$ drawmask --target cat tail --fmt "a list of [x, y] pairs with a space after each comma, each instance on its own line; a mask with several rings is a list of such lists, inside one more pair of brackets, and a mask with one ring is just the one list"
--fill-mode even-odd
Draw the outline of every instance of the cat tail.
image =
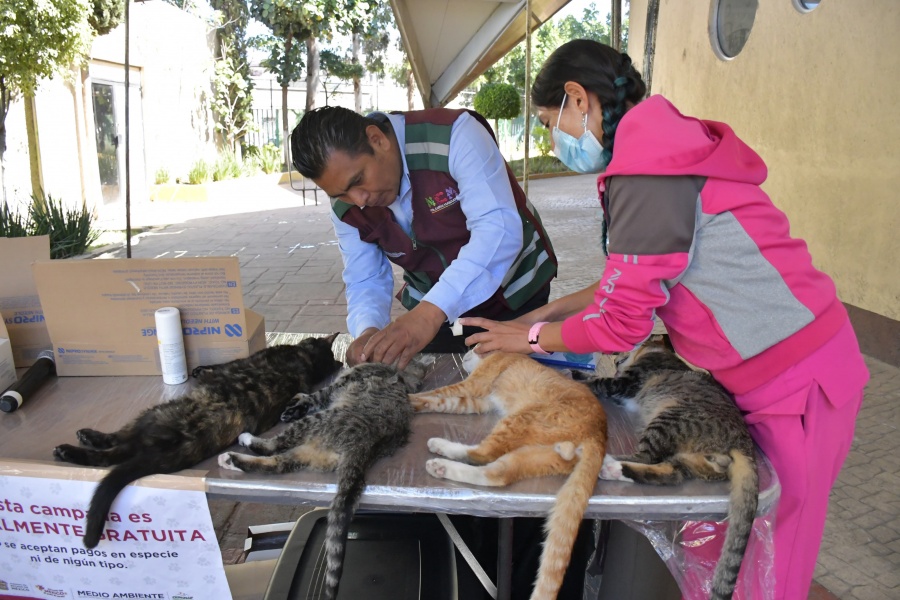
[[326, 559], [325, 587], [321, 597], [327, 600], [332, 600], [336, 598], [342, 572], [349, 526], [365, 486], [365, 474], [371, 461], [364, 463], [351, 460], [343, 460], [337, 469], [337, 492], [333, 500], [328, 513], [325, 545]]
[[604, 445], [596, 440], [589, 440], [582, 443], [580, 459], [558, 493], [555, 505], [545, 525], [546, 538], [543, 547], [537, 579], [530, 600], [555, 600], [560, 588], [571, 557], [572, 549], [589, 500], [593, 493], [602, 466], [605, 453]]
[[152, 467], [152, 462], [145, 457], [140, 460], [133, 460], [118, 464], [101, 480], [94, 492], [87, 515], [87, 519], [83, 541], [85, 547], [90, 549], [97, 546], [102, 535], [107, 516], [115, 499], [127, 485], [143, 477], [160, 472]]
[[733, 460], [729, 470], [729, 477], [731, 484], [728, 519], [728, 526], [722, 551], [713, 576], [711, 600], [730, 600], [733, 595], [742, 561], [751, 534], [758, 503], [758, 477], [754, 460], [738, 450], [732, 450], [730, 454]]

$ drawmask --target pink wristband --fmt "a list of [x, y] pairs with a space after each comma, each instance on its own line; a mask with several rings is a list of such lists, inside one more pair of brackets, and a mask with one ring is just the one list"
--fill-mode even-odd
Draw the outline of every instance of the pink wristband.
[[547, 322], [540, 322], [533, 324], [528, 333], [528, 342], [533, 352], [542, 355], [548, 355], [551, 353], [544, 350], [538, 343], [540, 332], [543, 326], [547, 324]]

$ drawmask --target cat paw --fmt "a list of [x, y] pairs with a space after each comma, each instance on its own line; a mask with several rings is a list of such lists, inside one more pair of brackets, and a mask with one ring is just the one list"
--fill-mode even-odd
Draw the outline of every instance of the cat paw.
[[447, 467], [447, 461], [444, 459], [431, 459], [426, 462], [426, 471], [431, 475], [436, 478], [442, 479], [446, 477]]
[[209, 365], [202, 365], [194, 368], [191, 372], [191, 376], [194, 378], [198, 378], [202, 376], [206, 372], [212, 371], [213, 367]]
[[609, 455], [605, 455], [603, 463], [599, 476], [599, 479], [629, 482], [633, 482], [633, 480], [623, 475], [622, 463]]
[[81, 430], [76, 431], [76, 436], [80, 444], [87, 446], [94, 447], [98, 432], [89, 428], [79, 429]]
[[428, 411], [431, 405], [431, 402], [428, 395], [424, 394], [409, 394], [408, 397], [411, 405], [415, 411]]
[[481, 362], [483, 358], [481, 354], [479, 354], [475, 351], [476, 345], [463, 356], [462, 361], [463, 369], [468, 373], [472, 373], [478, 366]]
[[300, 393], [294, 396], [294, 400], [282, 413], [280, 419], [283, 422], [290, 422], [302, 419], [304, 417], [310, 412], [310, 406], [308, 402], [309, 394]]
[[234, 453], [227, 452], [219, 455], [218, 459], [218, 463], [220, 467], [224, 469], [229, 470], [241, 471], [241, 469], [235, 465], [231, 455]]
[[58, 460], [66, 462], [72, 462], [70, 454], [74, 447], [68, 444], [64, 444], [54, 448], [53, 452], [53, 456]]
[[244, 447], [250, 447], [253, 440], [255, 436], [248, 432], [246, 432], [239, 435], [238, 440], [238, 444]]
[[595, 375], [581, 370], [571, 369], [567, 369], [568, 373], [571, 378], [576, 381], [586, 381], [591, 379], [595, 377]]
[[557, 442], [554, 446], [554, 451], [567, 461], [571, 461], [576, 455], [576, 448], [573, 442], [567, 441], [562, 442]]
[[446, 447], [449, 441], [441, 438], [430, 438], [427, 443], [427, 446], [430, 452], [435, 454], [446, 455]]

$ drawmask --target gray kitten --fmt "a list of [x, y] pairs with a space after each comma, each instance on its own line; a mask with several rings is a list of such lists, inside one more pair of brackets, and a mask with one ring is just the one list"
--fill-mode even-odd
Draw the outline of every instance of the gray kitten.
[[617, 360], [617, 375], [613, 378], [595, 378], [573, 371], [573, 376], [584, 381], [598, 397], [611, 399], [638, 416], [640, 431], [637, 451], [630, 456], [615, 458], [607, 455], [600, 478], [663, 485], [675, 485], [690, 477], [710, 481], [730, 480], [731, 490], [726, 538], [713, 578], [711, 600], [727, 600], [732, 598], [742, 560], [749, 540], [758, 502], [758, 481], [753, 442], [740, 412], [729, 393], [708, 374], [693, 370], [659, 340], [648, 342]]
[[274, 438], [266, 439], [246, 433], [239, 436], [238, 442], [262, 457], [230, 452], [219, 455], [219, 465], [228, 469], [282, 473], [308, 468], [319, 470], [337, 470], [337, 491], [328, 514], [325, 548], [326, 552], [326, 586], [322, 597], [331, 600], [335, 599], [342, 571], [349, 525], [365, 487], [365, 473], [377, 459], [389, 456], [407, 443], [413, 411], [407, 395], [419, 390], [425, 373], [424, 367], [412, 362], [403, 372], [384, 364], [364, 363], [341, 373], [331, 385], [310, 395], [303, 395], [285, 410], [281, 418], [286, 422], [297, 421]]
[[283, 410], [299, 392], [306, 392], [341, 366], [334, 358], [332, 346], [337, 334], [321, 338], [308, 338], [295, 345], [281, 345], [267, 348], [248, 357], [217, 365], [196, 367], [192, 374], [200, 383], [183, 396], [148, 408], [115, 433], [105, 433], [91, 429], [80, 429], [75, 434], [84, 447], [63, 444], [54, 448], [54, 456], [60, 460], [87, 466], [114, 466], [98, 485], [91, 500], [83, 541], [87, 548], [95, 547], [103, 535], [107, 516], [115, 499], [125, 486], [145, 476], [179, 471], [215, 455], [231, 445], [242, 431], [262, 432], [274, 426]]

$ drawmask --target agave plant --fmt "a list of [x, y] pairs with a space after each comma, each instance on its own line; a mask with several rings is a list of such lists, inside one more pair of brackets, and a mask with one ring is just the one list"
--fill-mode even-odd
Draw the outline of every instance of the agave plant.
[[66, 258], [84, 254], [101, 233], [92, 227], [96, 215], [83, 204], [79, 208], [65, 208], [61, 199], [54, 199], [49, 194], [46, 198], [33, 195], [29, 211], [31, 226], [30, 235], [50, 235], [50, 251], [52, 259]]

